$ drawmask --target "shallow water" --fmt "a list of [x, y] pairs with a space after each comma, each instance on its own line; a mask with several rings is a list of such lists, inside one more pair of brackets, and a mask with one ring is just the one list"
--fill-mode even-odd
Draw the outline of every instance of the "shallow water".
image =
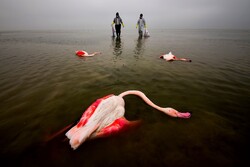
[[[250, 31], [226, 30], [150, 30], [151, 37], [139, 39], [135, 31], [123, 29], [121, 39], [111, 38], [111, 31], [90, 30], [82, 31], [42, 31], [0, 32], [0, 104], [1, 159], [9, 164], [18, 164], [18, 166], [70, 166], [74, 165], [89, 166], [161, 166], [239, 166], [245, 163], [249, 163], [247, 156], [249, 152], [249, 139], [250, 65]], [[141, 126], [116, 136], [103, 139], [97, 139], [83, 143], [77, 150], [73, 151], [63, 133], [53, 140], [47, 141], [48, 137], [63, 128], [79, 119], [85, 109], [95, 100], [108, 94], [117, 94], [130, 89], [140, 90], [159, 106], [175, 108], [180, 111], [188, 111], [192, 113], [191, 119], [181, 119], [169, 117], [145, 104], [140, 98], [133, 96], [125, 96], [126, 108], [125, 117], [129, 120], [142, 120]], [[159, 58], [159, 56], [170, 51], [177, 56], [191, 59], [192, 63], [182, 62], [167, 62]], [[75, 50], [84, 49], [89, 52], [100, 51], [103, 53], [94, 57], [80, 58], [74, 55]]]

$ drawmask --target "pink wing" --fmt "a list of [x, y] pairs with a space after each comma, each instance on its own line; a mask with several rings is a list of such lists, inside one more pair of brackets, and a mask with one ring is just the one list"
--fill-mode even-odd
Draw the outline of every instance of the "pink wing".
[[76, 50], [76, 55], [80, 57], [84, 56], [86, 53], [86, 52], [82, 50], [78, 50], [77, 52]]
[[107, 96], [106, 96], [102, 98], [98, 99], [89, 107], [88, 108], [83, 114], [79, 122], [66, 133], [66, 135], [69, 139], [77, 132], [87, 123], [89, 119], [93, 114], [100, 103], [104, 100], [114, 95], [109, 95]]
[[87, 109], [83, 114], [80, 120], [77, 125], [77, 128], [79, 128], [83, 126], [87, 123], [88, 120], [92, 115], [95, 111], [99, 104], [104, 100], [112, 96], [113, 96], [113, 94], [109, 94], [111, 95], [108, 95], [104, 97], [98, 99], [87, 108]]
[[110, 136], [111, 135], [118, 134], [118, 133], [126, 130], [130, 128], [130, 127], [134, 127], [139, 125], [140, 121], [128, 121], [125, 117], [121, 117], [121, 118], [116, 119], [113, 123], [108, 126], [106, 126], [106, 127], [102, 129], [98, 132], [96, 134], [93, 138], [106, 137]]

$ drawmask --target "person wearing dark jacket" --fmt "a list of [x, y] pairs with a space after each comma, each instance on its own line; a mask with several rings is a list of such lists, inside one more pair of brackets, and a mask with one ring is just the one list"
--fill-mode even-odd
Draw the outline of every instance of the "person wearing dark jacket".
[[121, 33], [121, 24], [124, 28], [123, 20], [122, 22], [121, 16], [120, 18], [118, 11], [116, 14], [116, 16], [113, 21], [111, 25], [113, 26], [113, 24], [115, 24], [115, 28], [117, 37], [119, 38]]

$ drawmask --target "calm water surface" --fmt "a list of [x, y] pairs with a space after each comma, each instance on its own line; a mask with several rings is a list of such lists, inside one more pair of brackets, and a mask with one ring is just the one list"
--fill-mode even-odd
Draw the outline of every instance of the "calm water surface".
[[[116, 166], [232, 166], [240, 166], [245, 163], [249, 163], [249, 148], [250, 84], [250, 31], [222, 30], [150, 30], [151, 37], [138, 39], [136, 30], [130, 30], [122, 29], [122, 37], [118, 39], [111, 37], [111, 31], [88, 30], [84, 31], [46, 31], [0, 32], [0, 119], [1, 145], [0, 152], [2, 161], [19, 166]], [[48, 137], [71, 123], [79, 119], [85, 109], [95, 100], [108, 94], [117, 94], [130, 89], [142, 90], [153, 102], [163, 107], [171, 107], [181, 111], [189, 111], [193, 116], [189, 119], [181, 119], [169, 117], [145, 104], [140, 98], [133, 96], [125, 96], [126, 108], [125, 117], [129, 120], [143, 120], [141, 126], [120, 135], [104, 139], [99, 139], [85, 142], [77, 150], [73, 151], [63, 133], [52, 140], [47, 141]], [[170, 51], [177, 56], [191, 59], [192, 63], [182, 62], [167, 62], [159, 58], [160, 55]], [[101, 50], [102, 54], [94, 57], [80, 58], [74, 55], [75, 50], [84, 49], [90, 53]]]

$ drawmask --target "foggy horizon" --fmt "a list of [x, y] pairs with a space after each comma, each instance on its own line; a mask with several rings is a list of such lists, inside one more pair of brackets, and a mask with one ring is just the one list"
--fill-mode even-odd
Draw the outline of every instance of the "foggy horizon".
[[249, 8], [250, 4], [250, 0], [188, 0], [178, 0], [174, 1], [168, 0], [150, 0], [146, 1], [140, 0], [135, 1], [131, 0], [124, 1], [118, 0], [117, 1], [111, 0], [102, 1], [92, 0], [74, 0], [70, 1], [62, 0], [55, 0], [51, 1], [47, 0], [0, 0], [0, 31], [17, 30], [67, 30], [102, 29], [109, 29], [116, 12], [119, 12], [125, 26], [125, 29], [135, 29], [136, 23], [141, 12], [143, 14], [149, 29], [157, 29], [161, 28], [168, 29], [250, 29], [250, 12]]

